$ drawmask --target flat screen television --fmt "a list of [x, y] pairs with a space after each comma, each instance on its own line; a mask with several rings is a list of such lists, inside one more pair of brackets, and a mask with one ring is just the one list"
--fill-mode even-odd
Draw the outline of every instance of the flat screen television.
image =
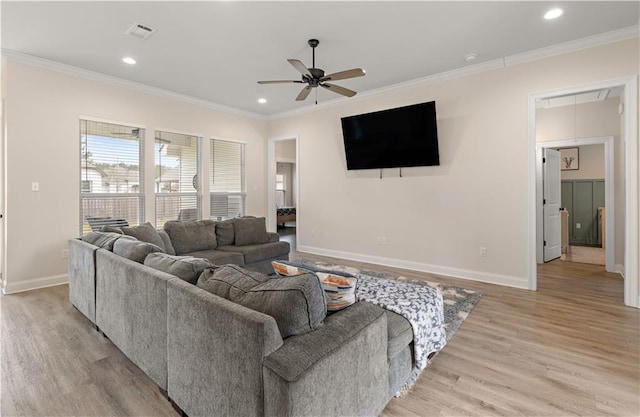
[[409, 167], [439, 165], [439, 156], [435, 101], [423, 103], [342, 118], [343, 137], [348, 170]]

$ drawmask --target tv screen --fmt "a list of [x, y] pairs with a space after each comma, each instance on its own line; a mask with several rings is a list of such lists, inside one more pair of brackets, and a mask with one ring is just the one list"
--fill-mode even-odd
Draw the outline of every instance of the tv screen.
[[347, 166], [348, 170], [388, 168], [394, 168], [439, 165], [438, 137], [437, 132], [435, 101], [380, 111], [341, 118]]

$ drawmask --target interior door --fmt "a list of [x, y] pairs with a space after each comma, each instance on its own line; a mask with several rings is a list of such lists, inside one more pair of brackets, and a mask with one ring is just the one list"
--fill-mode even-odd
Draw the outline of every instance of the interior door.
[[561, 256], [561, 218], [560, 214], [561, 200], [560, 151], [545, 148], [543, 155], [543, 201], [544, 243], [544, 262], [548, 262]]

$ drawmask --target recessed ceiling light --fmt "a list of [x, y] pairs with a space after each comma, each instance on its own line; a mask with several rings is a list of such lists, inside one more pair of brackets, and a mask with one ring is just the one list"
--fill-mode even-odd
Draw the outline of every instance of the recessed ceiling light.
[[264, 98], [259, 98], [258, 101], [258, 103], [263, 104], [267, 103], [267, 100]]
[[134, 58], [128, 57], [124, 57], [122, 60], [123, 62], [127, 64], [132, 65], [136, 64], [136, 60]]
[[545, 13], [544, 18], [547, 20], [549, 20], [557, 18], [563, 14], [563, 10], [559, 8], [555, 8], [550, 10]]
[[474, 61], [477, 57], [477, 54], [473, 53], [472, 53], [465, 55], [465, 60], [466, 62], [470, 62]]

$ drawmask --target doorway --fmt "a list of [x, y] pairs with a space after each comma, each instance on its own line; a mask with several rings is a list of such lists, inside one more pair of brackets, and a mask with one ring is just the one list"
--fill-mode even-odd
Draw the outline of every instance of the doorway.
[[[614, 136], [583, 138], [537, 142], [538, 186], [538, 194], [544, 194], [544, 178], [539, 175], [542, 169], [541, 156], [547, 149], [561, 150], [566, 149], [583, 149], [582, 167], [595, 162], [587, 158], [587, 153], [583, 150], [588, 149], [602, 158], [602, 168], [591, 166], [587, 172], [577, 176], [573, 170], [565, 169], [562, 173], [559, 183], [561, 192], [561, 205], [563, 217], [561, 234], [562, 248], [560, 257], [564, 260], [580, 262], [596, 257], [601, 257], [601, 262], [585, 262], [604, 265], [607, 272], [621, 272], [621, 265], [616, 265], [615, 258], [616, 249], [615, 242], [616, 207], [614, 191], [616, 186], [615, 179], [615, 167]], [[575, 192], [585, 190], [592, 198], [591, 207], [583, 202], [582, 213], [577, 213], [571, 202], [575, 185]], [[544, 217], [538, 221], [538, 229], [542, 229], [542, 249], [537, 258], [537, 263], [547, 262], [540, 256], [545, 252], [544, 237], [545, 222]], [[585, 249], [585, 247], [599, 247], [600, 251]], [[586, 216], [591, 218], [590, 223], [580, 220]], [[601, 153], [594, 152], [592, 148], [603, 148]], [[583, 213], [591, 210], [591, 215]], [[544, 211], [545, 204], [540, 203]], [[601, 206], [605, 210], [597, 210]]]
[[268, 201], [269, 205], [268, 216], [268, 230], [279, 234], [281, 240], [289, 242], [292, 250], [296, 250], [300, 214], [299, 209], [299, 192], [298, 141], [296, 136], [292, 135], [279, 138], [268, 139], [268, 164], [269, 168], [268, 177]]
[[[638, 124], [637, 77], [620, 79], [600, 82], [585, 86], [561, 89], [529, 94], [528, 105], [529, 179], [529, 289], [535, 290], [537, 286], [537, 263], [540, 257], [543, 240], [541, 216], [542, 212], [540, 167], [540, 162], [537, 157], [537, 136], [537, 105], [540, 101], [557, 98], [569, 97], [587, 93], [592, 93], [605, 89], [621, 88], [619, 111], [621, 118], [619, 156], [615, 161], [622, 161], [618, 168], [624, 167], [621, 176], [624, 186], [617, 188], [623, 197], [617, 198], [624, 209], [620, 224], [625, 236], [619, 239], [622, 253], [618, 255], [622, 263], [619, 271], [624, 278], [624, 304], [637, 308], [639, 304], [638, 289], [638, 146], [637, 128]], [[574, 144], [580, 137], [574, 128], [579, 124], [574, 121], [573, 139], [567, 139]], [[569, 146], [572, 144], [553, 144], [557, 147]], [[607, 235], [612, 232], [614, 228], [608, 228]], [[607, 210], [607, 215], [612, 214], [614, 210]]]

